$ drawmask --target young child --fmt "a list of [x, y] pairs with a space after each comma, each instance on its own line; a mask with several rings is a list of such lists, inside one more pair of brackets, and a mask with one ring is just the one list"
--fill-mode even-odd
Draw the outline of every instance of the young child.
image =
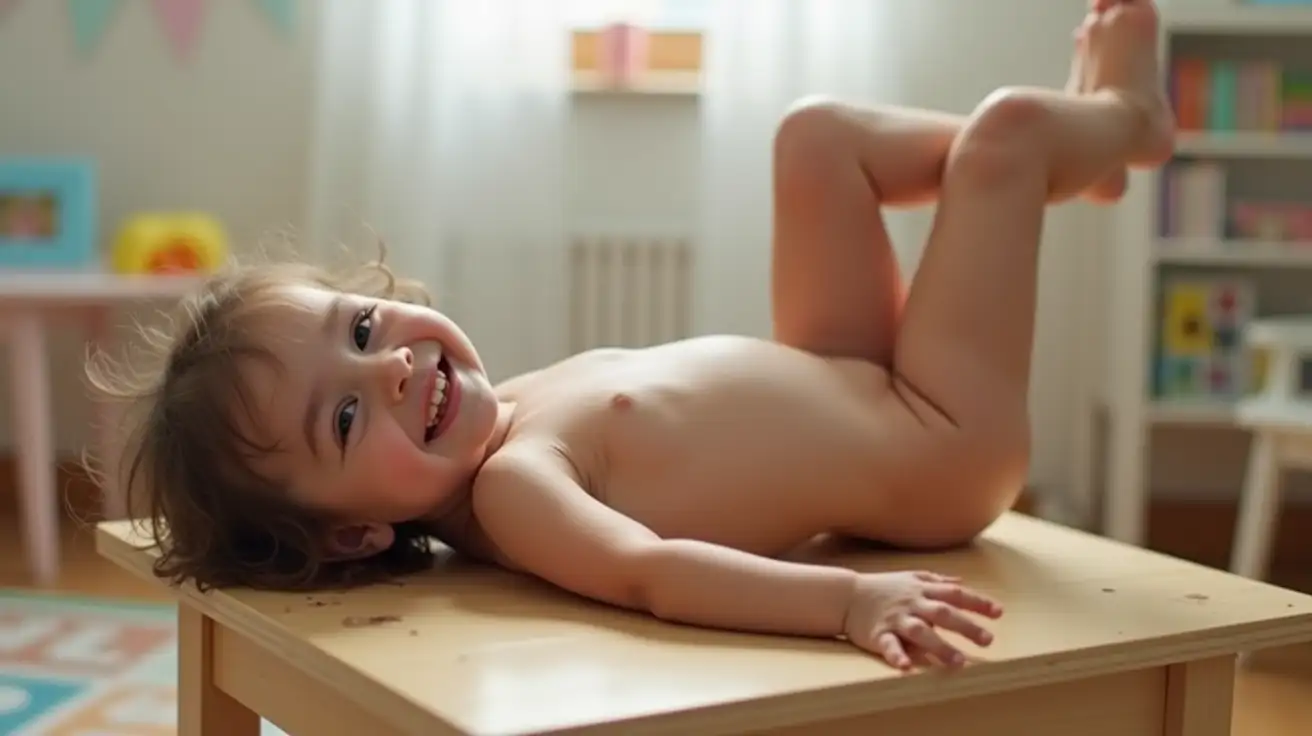
[[[591, 599], [693, 625], [804, 636], [841, 637], [903, 669], [919, 656], [957, 666], [964, 658], [944, 630], [986, 646], [993, 637], [979, 619], [1000, 617], [1001, 606], [953, 579], [928, 572], [873, 574], [779, 560], [783, 553], [824, 532], [924, 550], [968, 542], [1011, 506], [1027, 476], [1029, 437], [1027, 406], [1040, 232], [1046, 203], [1082, 196], [1109, 202], [1124, 193], [1126, 167], [1159, 166], [1172, 152], [1173, 121], [1158, 80], [1156, 10], [1150, 0], [1096, 0], [1079, 32], [1071, 81], [1066, 92], [1010, 88], [991, 95], [968, 117], [817, 101], [797, 105], [781, 122], [774, 145], [773, 340], [709, 335], [644, 350], [594, 350], [493, 387], [467, 335], [437, 310], [403, 299], [406, 288], [377, 264], [387, 283], [373, 291], [297, 265], [264, 266], [215, 277], [187, 307], [176, 333], [162, 336], [164, 367], [136, 385], [97, 367], [92, 374], [104, 391], [137, 399], [144, 413], [125, 465], [127, 490], [146, 492], [162, 553], [156, 572], [176, 582], [286, 589], [361, 583], [418, 569], [428, 562], [430, 534], [476, 558], [522, 572]], [[917, 278], [906, 299], [879, 209], [938, 200], [938, 210]]]

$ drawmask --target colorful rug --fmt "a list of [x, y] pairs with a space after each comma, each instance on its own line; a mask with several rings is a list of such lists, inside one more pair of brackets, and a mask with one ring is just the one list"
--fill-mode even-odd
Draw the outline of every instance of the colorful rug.
[[[167, 605], [112, 602], [55, 595], [46, 596], [0, 591], [0, 734], [30, 736], [164, 736], [176, 735], [176, 673], [177, 661], [175, 608]], [[280, 731], [266, 723], [264, 734], [280, 735]]]

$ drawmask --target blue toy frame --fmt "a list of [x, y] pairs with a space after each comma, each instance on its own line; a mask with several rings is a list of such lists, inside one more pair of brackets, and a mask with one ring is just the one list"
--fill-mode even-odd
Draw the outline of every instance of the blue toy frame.
[[0, 269], [57, 269], [80, 270], [97, 268], [101, 265], [98, 243], [98, 180], [95, 164], [88, 159], [32, 157], [28, 158], [0, 157], [0, 206], [6, 193], [48, 193], [56, 200], [56, 224], [53, 237], [44, 239], [29, 237], [11, 237], [4, 231], [4, 223], [0, 221]]

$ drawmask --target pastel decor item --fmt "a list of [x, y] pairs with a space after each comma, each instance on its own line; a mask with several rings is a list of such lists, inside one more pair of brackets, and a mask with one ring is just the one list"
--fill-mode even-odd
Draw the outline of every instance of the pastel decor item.
[[619, 22], [607, 25], [601, 30], [600, 43], [599, 71], [604, 82], [610, 85], [619, 86], [630, 84], [645, 70], [648, 62], [649, 37], [646, 30], [633, 24]]
[[126, 274], [169, 274], [210, 272], [222, 266], [227, 257], [228, 249], [226, 232], [216, 219], [204, 213], [181, 212], [177, 213], [141, 213], [126, 218], [119, 228], [113, 248], [112, 267], [114, 271]]
[[272, 20], [279, 30], [285, 33], [291, 33], [295, 24], [295, 18], [296, 0], [256, 0], [260, 7]]
[[119, 0], [67, 0], [67, 5], [72, 21], [76, 45], [79, 50], [86, 52], [93, 48], [103, 34], [119, 5]]
[[1252, 284], [1244, 278], [1199, 278], [1175, 278], [1165, 284], [1157, 388], [1162, 398], [1232, 400], [1246, 392], [1251, 384], [1255, 356], [1248, 353], [1241, 339], [1244, 326], [1253, 318], [1255, 299]]
[[97, 172], [93, 161], [73, 158], [0, 158], [0, 268], [21, 268], [79, 270], [99, 266], [97, 242], [98, 214]]
[[176, 55], [182, 59], [189, 59], [197, 41], [204, 18], [206, 0], [152, 0], [155, 12]]

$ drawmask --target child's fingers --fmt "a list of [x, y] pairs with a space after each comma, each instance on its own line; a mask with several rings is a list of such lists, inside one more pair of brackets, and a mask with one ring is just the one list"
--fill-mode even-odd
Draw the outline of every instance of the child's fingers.
[[941, 662], [952, 667], [964, 665], [965, 655], [950, 644], [925, 620], [915, 615], [903, 615], [898, 618], [896, 624], [896, 632], [910, 643]]
[[910, 669], [912, 662], [897, 634], [887, 630], [875, 635], [872, 645], [874, 653], [884, 659], [889, 665], [902, 670]]
[[940, 584], [927, 587], [923, 595], [929, 599], [943, 602], [952, 606], [992, 618], [999, 618], [1003, 612], [1002, 606], [991, 598], [959, 585], [951, 584], [944, 585]]
[[958, 633], [979, 646], [989, 646], [993, 640], [993, 635], [960, 609], [952, 607], [946, 603], [926, 599], [915, 602], [912, 613], [936, 627]]

